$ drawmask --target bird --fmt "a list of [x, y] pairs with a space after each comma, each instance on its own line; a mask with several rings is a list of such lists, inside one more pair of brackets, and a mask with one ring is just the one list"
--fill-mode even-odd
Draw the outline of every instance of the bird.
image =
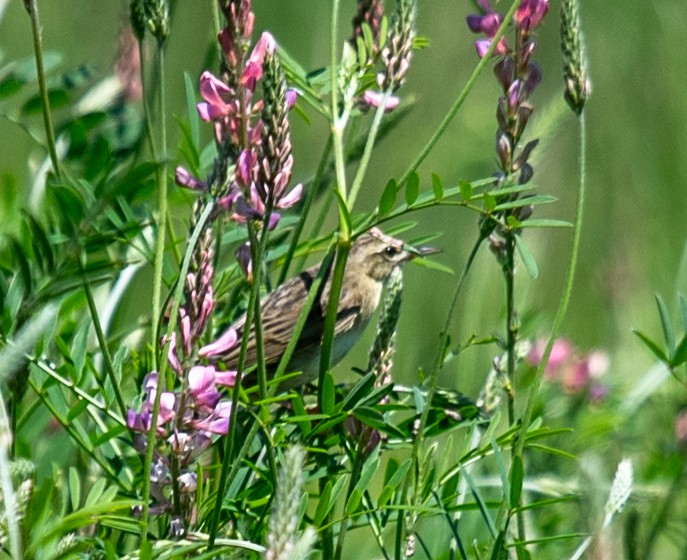
[[[331, 363], [332, 367], [342, 359], [355, 344], [364, 331], [380, 302], [383, 289], [393, 270], [417, 257], [438, 253], [438, 249], [429, 246], [413, 247], [400, 240], [385, 234], [376, 226], [362, 234], [354, 241], [347, 260], [338, 304]], [[261, 301], [263, 344], [266, 365], [269, 373], [273, 375], [289, 343], [305, 303], [309, 291], [323, 264], [319, 263], [287, 281], [265, 296]], [[279, 384], [280, 393], [312, 382], [318, 378], [321, 348], [325, 317], [331, 289], [331, 265], [327, 277], [307, 318], [287, 368], [289, 372], [301, 371], [299, 375], [286, 379]], [[244, 372], [257, 362], [254, 327], [251, 326], [246, 354]], [[230, 369], [237, 369], [241, 345], [237, 344], [218, 358]], [[235, 330], [239, 341], [243, 338], [245, 314], [229, 327]]]

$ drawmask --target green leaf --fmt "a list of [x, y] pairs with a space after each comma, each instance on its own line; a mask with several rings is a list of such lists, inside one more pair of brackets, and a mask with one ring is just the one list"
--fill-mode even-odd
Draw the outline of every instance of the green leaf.
[[[62, 89], [54, 89], [49, 91], [48, 92], [48, 100], [50, 109], [53, 110], [69, 105], [72, 100], [66, 90]], [[39, 95], [35, 95], [25, 102], [21, 109], [22, 114], [27, 115], [41, 112], [43, 106], [42, 99]]]
[[415, 265], [425, 268], [442, 272], [447, 273], [451, 275], [455, 275], [455, 271], [451, 268], [436, 261], [431, 259], [421, 258], [416, 258], [411, 262]]
[[516, 235], [515, 238], [517, 248], [523, 262], [529, 275], [533, 279], [538, 278], [539, 274], [538, 267], [535, 260], [528, 247], [520, 235]]
[[374, 387], [374, 385], [376, 378], [374, 372], [371, 372], [360, 379], [353, 387], [346, 396], [341, 406], [341, 410], [347, 411], [351, 409], [362, 399], [367, 396]]
[[374, 428], [382, 428], [385, 426], [384, 417], [380, 412], [373, 408], [364, 406], [360, 406], [353, 410], [353, 415], [365, 424]]
[[675, 338], [671, 320], [667, 307], [663, 299], [660, 295], [656, 294], [655, 297], [659, 313], [667, 349], [672, 352], [675, 347]]
[[471, 183], [466, 181], [460, 181], [459, 186], [461, 197], [466, 203], [471, 200], [473, 196], [473, 188]]
[[21, 90], [23, 83], [13, 75], [9, 75], [3, 79], [0, 83], [0, 99], [9, 97], [15, 94]]
[[378, 213], [379, 217], [383, 217], [390, 213], [395, 204], [397, 191], [397, 185], [395, 179], [390, 179], [384, 189], [378, 205]]
[[521, 498], [524, 476], [524, 467], [521, 455], [515, 455], [512, 461], [510, 475], [510, 491], [509, 499], [510, 507], [514, 508], [518, 506]]
[[81, 495], [81, 487], [78, 473], [75, 468], [71, 467], [69, 469], [69, 486], [70, 498], [71, 506], [73, 511], [77, 511], [80, 505]]
[[631, 330], [657, 358], [661, 361], [665, 363], [670, 363], [667, 355], [658, 345], [658, 344], [649, 338], [641, 332], [635, 329]]
[[420, 187], [420, 179], [417, 173], [414, 171], [409, 175], [405, 190], [405, 194], [406, 202], [409, 207], [416, 201], [419, 195]]
[[31, 293], [33, 286], [32, 276], [29, 263], [25, 255], [24, 249], [15, 237], [10, 237], [9, 240], [12, 250], [15, 262], [19, 269], [19, 276], [21, 277], [24, 287], [25, 293]]
[[493, 212], [496, 207], [496, 200], [491, 194], [487, 193], [486, 192], [483, 196], [484, 202], [485, 207], [488, 212]]
[[406, 459], [395, 471], [391, 477], [388, 481], [385, 486], [395, 490], [405, 478], [409, 470], [412, 463], [412, 459]]
[[358, 508], [363, 496], [363, 494], [356, 486], [351, 493], [347, 501], [345, 508], [346, 514], [350, 516], [353, 515]]
[[44, 271], [49, 272], [53, 272], [55, 267], [55, 260], [53, 250], [46, 233], [44, 229], [34, 216], [27, 212], [23, 212], [30, 229], [31, 233], [32, 242], [35, 254], [44, 257], [46, 264]]
[[105, 490], [106, 481], [103, 477], [96, 480], [86, 499], [84, 504], [84, 508], [90, 507], [100, 503], [103, 495], [103, 491]]
[[432, 187], [435, 199], [439, 201], [443, 198], [444, 190], [443, 184], [441, 179], [438, 174], [432, 173], [431, 175], [432, 183]]
[[567, 228], [572, 227], [572, 223], [566, 221], [553, 219], [529, 219], [523, 222], [520, 222], [518, 227], [523, 228]]
[[687, 334], [685, 334], [675, 348], [675, 349], [671, 356], [670, 363], [672, 367], [676, 367], [681, 365], [687, 361]]
[[81, 376], [86, 361], [86, 357], [88, 338], [90, 323], [85, 323], [77, 332], [73, 340], [71, 351], [71, 357], [73, 361], [77, 377]]
[[548, 195], [537, 195], [535, 196], [528, 196], [516, 199], [516, 200], [498, 204], [494, 209], [496, 211], [519, 208], [527, 206], [532, 206], [556, 202], [558, 198]]
[[199, 149], [200, 141], [199, 115], [196, 106], [196, 86], [188, 72], [184, 72], [184, 77], [186, 97], [187, 111], [189, 122], [191, 137], [194, 146], [197, 151]]

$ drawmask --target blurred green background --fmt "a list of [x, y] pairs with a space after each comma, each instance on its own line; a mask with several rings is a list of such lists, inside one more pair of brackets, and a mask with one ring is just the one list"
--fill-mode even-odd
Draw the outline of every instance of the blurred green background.
[[[684, 41], [687, 30], [687, 10], [683, 0], [656, 0], [648, 2], [581, 2], [593, 92], [586, 109], [588, 129], [588, 193], [578, 273], [562, 334], [583, 351], [602, 349], [610, 354], [610, 400], [622, 401], [644, 377], [653, 360], [632, 333], [634, 327], [658, 337], [660, 330], [653, 294], [663, 294], [671, 309], [677, 311], [676, 291], [687, 292], [687, 262], [685, 258], [687, 219], [687, 101], [684, 92], [687, 76]], [[477, 63], [472, 36], [465, 24], [465, 16], [475, 11], [469, 1], [419, 1], [418, 32], [430, 39], [430, 47], [416, 52], [401, 98], [415, 103], [407, 118], [376, 149], [358, 209], [373, 209], [389, 177], [400, 177], [438, 125]], [[545, 207], [538, 216], [573, 220], [576, 194], [578, 147], [576, 118], [563, 107], [558, 30], [558, 2], [554, 2], [541, 29], [536, 57], [543, 69], [543, 82], [534, 95], [535, 112], [526, 137], [543, 139], [534, 155], [536, 192], [557, 195], [559, 203]], [[87, 65], [103, 77], [110, 74], [128, 2], [64, 0], [40, 3], [45, 50], [63, 53], [62, 69]], [[448, 131], [419, 170], [424, 191], [430, 189], [430, 172], [440, 175], [447, 186], [489, 176], [495, 169], [495, 110], [499, 89], [490, 71], [484, 72]], [[457, 277], [424, 268], [407, 267], [404, 309], [400, 325], [396, 376], [407, 383], [416, 379], [418, 367], [429, 366], [436, 350], [439, 330]], [[257, 30], [270, 29], [280, 45], [310, 71], [327, 64], [330, 4], [322, 0], [254, 0]], [[547, 334], [560, 296], [569, 256], [570, 231], [536, 229], [526, 235], [540, 267], [540, 277], [532, 281], [521, 267], [517, 296], [525, 337]], [[212, 35], [211, 0], [177, 1], [167, 55], [169, 115], [185, 116], [184, 70], [197, 77], [203, 69]], [[485, 249], [470, 274], [452, 330], [453, 342], [503, 332], [504, 288], [497, 263]], [[466, 210], [443, 208], [412, 215], [419, 225], [406, 238], [441, 231], [442, 235], [435, 243], [445, 250], [437, 259], [459, 272], [476, 235], [476, 216]], [[19, 126], [4, 117], [0, 117], [0, 171], [5, 189], [14, 176], [20, 197], [28, 191], [31, 164], [44, 156], [37, 145]], [[21, 1], [0, 2], [0, 47], [5, 61], [32, 56], [29, 21]], [[683, 387], [668, 379], [632, 422], [650, 424], [668, 443], [672, 439], [674, 414], [687, 400]], [[308, 177], [317, 165], [326, 136], [325, 122], [311, 112], [312, 122], [293, 117], [296, 182]], [[475, 396], [481, 388], [495, 351], [493, 347], [471, 349], [445, 369], [443, 383]], [[627, 426], [611, 421], [594, 425], [580, 446], [619, 457], [624, 453], [645, 458], [645, 442], [615, 437]], [[342, 2], [341, 34], [347, 36], [355, 1]], [[170, 155], [175, 162], [179, 128], [170, 120]], [[346, 363], [359, 364], [366, 349], [364, 343]], [[616, 464], [611, 459], [605, 469], [611, 474]], [[41, 132], [38, 116], [30, 127]], [[8, 111], [0, 101], [0, 116]], [[495, 3], [504, 12], [506, 2]]]

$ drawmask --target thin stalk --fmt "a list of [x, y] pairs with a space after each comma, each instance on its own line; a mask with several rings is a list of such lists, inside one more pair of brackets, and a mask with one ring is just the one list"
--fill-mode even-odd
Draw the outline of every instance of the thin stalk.
[[[236, 469], [232, 466], [231, 474], [228, 466], [240, 463], [239, 459], [234, 457], [237, 435], [238, 423], [236, 419], [240, 397], [241, 384], [238, 378], [232, 392], [232, 404], [229, 423], [229, 432], [225, 442], [224, 454], [217, 487], [217, 495], [209, 526], [209, 548], [213, 548], [216, 537], [224, 491], [228, 479], [235, 477]], [[253, 262], [254, 278], [245, 317], [244, 327], [237, 367], [240, 376], [244, 370], [248, 345], [250, 337], [250, 327], [253, 323], [254, 314], [259, 305], [261, 263]], [[258, 430], [251, 430], [245, 443], [249, 445]], [[249, 232], [249, 238], [253, 239], [256, 235]], [[250, 229], [255, 226], [249, 222], [247, 227]], [[246, 452], [248, 447], [244, 445]], [[253, 254], [253, 243], [251, 250]]]
[[508, 231], [505, 238], [506, 252], [506, 262], [503, 269], [506, 289], [506, 341], [507, 363], [505, 385], [505, 389], [507, 396], [507, 402], [509, 427], [515, 422], [515, 411], [514, 394], [512, 390], [516, 364], [515, 355], [515, 347], [518, 331], [515, 303], [515, 243], [514, 232]]
[[[158, 103], [159, 119], [158, 136], [160, 140], [160, 157], [157, 161], [158, 205], [158, 214], [156, 222], [157, 235], [153, 281], [151, 344], [153, 349], [159, 348], [161, 305], [161, 294], [162, 290], [167, 216], [168, 212], [167, 173], [167, 153], [166, 130], [165, 101], [165, 89], [164, 85], [165, 77], [164, 40], [158, 40], [156, 51], [157, 60], [156, 69], [156, 79], [159, 88], [158, 95]], [[153, 352], [153, 368], [159, 371], [162, 358], [158, 352]]]
[[[439, 374], [445, 359], [449, 337], [448, 333], [457, 304], [458, 298], [461, 292], [468, 274], [484, 239], [484, 235], [480, 235], [470, 252], [449, 304], [447, 313], [441, 333], [439, 347], [433, 368], [427, 379], [427, 387], [426, 404], [421, 414], [412, 449], [413, 470], [415, 474], [416, 482], [413, 498], [413, 504], [418, 502], [420, 489], [417, 484], [420, 474], [420, 450], [424, 442], [423, 434], [428, 421], [429, 411], [436, 392]], [[396, 558], [401, 558], [400, 551], [404, 530], [404, 515], [403, 510], [399, 510], [399, 517], [397, 521], [396, 536]], [[408, 495], [411, 476], [409, 476], [404, 484], [402, 495], [405, 501]]]
[[39, 90], [41, 97], [43, 118], [49, 153], [54, 173], [59, 179], [61, 176], [60, 166], [55, 144], [55, 139], [45, 75], [45, 70], [43, 60], [41, 30], [37, 0], [25, 0], [24, 4], [30, 17], [32, 30], [33, 42]]
[[[160, 400], [164, 385], [164, 376], [167, 363], [163, 360], [159, 363], [158, 374], [158, 388], [154, 401], [149, 430], [147, 434], [146, 451], [144, 462], [144, 470], [142, 497], [143, 502], [141, 518], [141, 538], [140, 549], [143, 550], [146, 545], [149, 520], [150, 483], [150, 474], [157, 436], [156, 429], [160, 406]], [[199, 219], [189, 239], [186, 251], [172, 296], [170, 318], [177, 318], [184, 288], [184, 280], [188, 272], [193, 253], [201, 232], [205, 229], [208, 220], [214, 208], [214, 203], [209, 201]], [[176, 320], [170, 320], [168, 324], [165, 339], [167, 343], [161, 346], [161, 354], [163, 353], [176, 326]], [[157, 354], [157, 344], [154, 348]]]
[[373, 121], [368, 134], [362, 156], [352, 185], [347, 204], [349, 210], [353, 208], [358, 194], [363, 182], [367, 169], [382, 119], [385, 112], [386, 106], [391, 95], [391, 91], [387, 89], [384, 93], [382, 100], [375, 113]]
[[514, 453], [519, 456], [523, 455], [527, 433], [532, 417], [536, 400], [540, 390], [544, 374], [554, 343], [559, 332], [568, 307], [573, 285], [579, 250], [586, 192], [586, 123], [585, 114], [581, 113], [579, 120], [580, 124], [579, 167], [577, 203], [575, 219], [573, 226], [573, 231], [571, 253], [563, 292], [542, 358], [536, 370], [531, 383], [525, 408], [519, 428], [519, 433], [515, 440]]
[[409, 167], [401, 178], [398, 183], [399, 188], [405, 184], [411, 173], [417, 169], [443, 135], [451, 122], [463, 104], [475, 83], [485, 66], [491, 62], [492, 55], [498, 43], [503, 36], [515, 13], [520, 4], [520, 1], [514, 1], [492, 41], [488, 50], [476, 66], [465, 85], [442, 121], [437, 128], [435, 132], [417, 157]]
[[[331, 363], [334, 340], [334, 334], [338, 313], [338, 306], [345, 270], [346, 261], [351, 247], [350, 240], [346, 242], [341, 237], [337, 246], [336, 258], [330, 286], [329, 298], [324, 322], [318, 383], [318, 406], [323, 413], [328, 413], [324, 405], [323, 390], [325, 377], [331, 367]], [[324, 522], [325, 526], [322, 530], [322, 545], [324, 558], [332, 558], [334, 553], [333, 531], [327, 522], [331, 515], [331, 511]], [[324, 489], [325, 479], [323, 478], [320, 485], [320, 494]]]
[[338, 307], [347, 258], [350, 251], [351, 245], [350, 241], [346, 242], [340, 238], [337, 248], [336, 258], [330, 286], [330, 290], [323, 330], [322, 347], [320, 359], [320, 366], [318, 382], [318, 404], [322, 412], [325, 413], [323, 400], [322, 389], [326, 373], [330, 370], [334, 340], [334, 335], [338, 313]]
[[[116, 375], [110, 352], [102, 328], [90, 285], [86, 277], [81, 258], [78, 261], [86, 297], [97, 340], [102, 353], [106, 373], [110, 380], [113, 392], [122, 417], [126, 417], [127, 410], [116, 379]], [[103, 396], [105, 395], [104, 386], [103, 387]]]
[[[364, 450], [365, 445], [362, 441], [359, 441], [354, 454], [350, 477], [347, 490], [345, 503], [347, 503], [360, 478], [363, 464]], [[334, 560], [341, 560], [346, 534], [347, 534], [348, 526], [350, 520], [348, 514], [344, 512], [340, 527], [334, 556]]]
[[332, 148], [332, 136], [329, 135], [317, 169], [301, 211], [300, 217], [292, 236], [291, 242], [277, 281], [277, 285], [282, 284], [285, 280], [295, 252], [315, 197], [319, 189], [322, 178], [327, 167]]
[[332, 15], [330, 27], [330, 69], [331, 91], [331, 104], [332, 136], [335, 166], [336, 186], [339, 196], [339, 229], [340, 235], [344, 242], [349, 242], [351, 234], [344, 208], [342, 206], [347, 199], [347, 187], [345, 171], [345, 157], [343, 136], [348, 118], [348, 114], [339, 110], [338, 70], [337, 59], [338, 39], [337, 35], [339, 8], [339, 0], [332, 0]]

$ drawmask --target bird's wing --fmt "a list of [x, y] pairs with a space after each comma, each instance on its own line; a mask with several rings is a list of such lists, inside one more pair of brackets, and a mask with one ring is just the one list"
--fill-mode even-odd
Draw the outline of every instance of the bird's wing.
[[[278, 364], [289, 343], [310, 288], [320, 268], [316, 265], [288, 281], [266, 296], [261, 302], [262, 318], [263, 345], [266, 366], [274, 366]], [[323, 289], [324, 293], [316, 299], [299, 339], [297, 348], [299, 352], [305, 352], [321, 345], [328, 291]], [[360, 305], [355, 301], [350, 301], [343, 310], [340, 304], [335, 330], [335, 336], [352, 328], [359, 313]], [[257, 362], [255, 334], [254, 328], [251, 327], [245, 361], [246, 369]], [[229, 369], [237, 369], [241, 345], [239, 344], [222, 358]], [[242, 340], [245, 323], [245, 315], [232, 326], [237, 330], [238, 340]]]
[[[266, 365], [273, 365], [278, 363], [288, 344], [301, 312], [310, 287], [318, 271], [317, 266], [303, 272], [285, 283], [262, 299], [261, 307], [263, 343]], [[319, 331], [321, 337], [321, 327], [318, 329], [318, 323], [322, 322], [322, 311], [319, 305], [315, 305], [311, 311], [311, 315], [301, 335], [301, 343], [309, 346], [311, 337], [316, 339]], [[255, 329], [251, 326], [246, 354], [245, 364], [248, 368], [257, 362], [256, 350]], [[240, 350], [240, 343], [222, 358], [228, 368], [237, 369]], [[242, 340], [245, 323], [245, 314], [232, 326], [237, 330], [238, 340]]]

